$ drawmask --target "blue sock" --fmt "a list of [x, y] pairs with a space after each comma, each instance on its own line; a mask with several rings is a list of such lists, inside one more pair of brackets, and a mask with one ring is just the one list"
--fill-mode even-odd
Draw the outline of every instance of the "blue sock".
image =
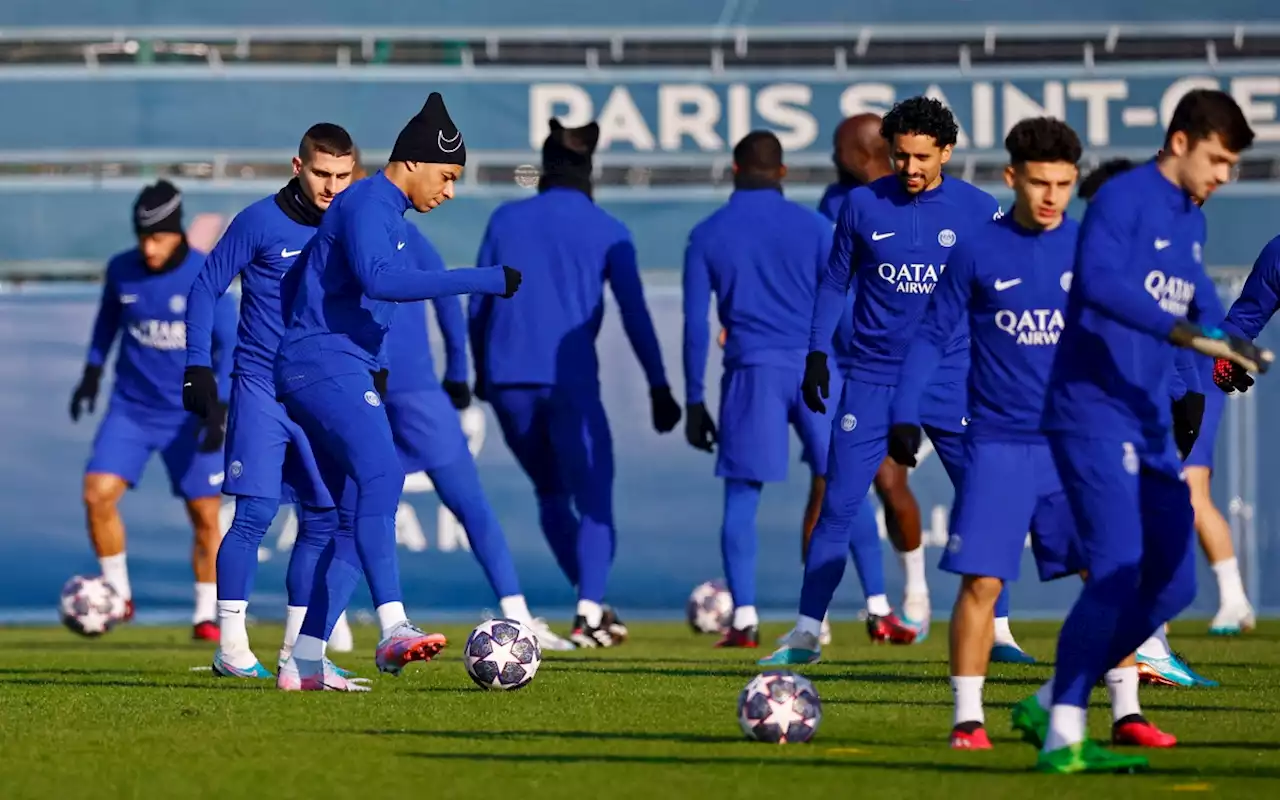
[[395, 516], [403, 486], [403, 478], [397, 483], [393, 479], [397, 475], [379, 475], [357, 481], [356, 493], [357, 497], [354, 524], [355, 545], [370, 591], [375, 608], [389, 602], [402, 602], [403, 597], [401, 588], [395, 537]]
[[350, 527], [345, 525], [339, 527], [323, 548], [315, 565], [316, 569], [312, 584], [312, 590], [300, 634], [327, 641], [340, 615], [347, 607], [361, 576], [361, 564], [354, 540], [354, 533]]
[[756, 563], [758, 546], [756, 521], [763, 483], [753, 481], [726, 479], [724, 486], [724, 505], [721, 544], [724, 573], [736, 607], [754, 606], [756, 602]]
[[1007, 582], [1006, 582], [997, 598], [995, 606], [994, 617], [999, 618], [1009, 616], [1010, 610], [1009, 587]]
[[468, 453], [445, 467], [431, 470], [428, 474], [442, 503], [457, 517], [465, 529], [473, 552], [489, 583], [499, 599], [521, 594], [517, 573], [501, 526], [493, 509], [484, 494], [475, 464]]
[[576, 544], [580, 521], [573, 510], [571, 497], [565, 493], [554, 495], [538, 495], [540, 526], [556, 561], [571, 585], [578, 586], [580, 579]]
[[216, 559], [218, 600], [226, 601], [247, 601], [252, 591], [258, 563], [258, 549], [278, 510], [278, 500], [269, 498], [241, 496], [236, 498], [235, 516], [228, 532], [221, 542]]
[[338, 530], [338, 515], [336, 509], [321, 509], [297, 504], [298, 532], [290, 557], [286, 574], [287, 603], [291, 606], [302, 607], [309, 603], [318, 562], [325, 548]]
[[578, 586], [578, 599], [603, 603], [613, 556], [615, 534], [611, 519], [606, 522], [584, 514], [580, 522], [577, 544], [577, 557], [580, 568], [580, 580]]
[[866, 597], [886, 594], [882, 550], [879, 534], [879, 530], [873, 506], [864, 499], [853, 516], [849, 531], [849, 551], [851, 555]]

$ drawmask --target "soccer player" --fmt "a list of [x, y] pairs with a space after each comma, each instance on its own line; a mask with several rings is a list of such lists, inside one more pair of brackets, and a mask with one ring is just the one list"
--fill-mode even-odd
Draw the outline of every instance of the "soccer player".
[[[950, 111], [934, 99], [915, 97], [899, 103], [883, 118], [882, 127], [897, 173], [851, 191], [840, 215], [830, 262], [817, 294], [803, 385], [805, 402], [814, 412], [825, 413], [831, 377], [826, 353], [844, 309], [852, 278], [857, 280], [850, 351], [852, 356], [833, 430], [823, 510], [810, 544], [796, 630], [764, 664], [814, 663], [820, 658], [819, 626], [843, 573], [850, 527], [890, 446], [889, 404], [898, 381], [902, 358], [953, 247], [1001, 214], [996, 199], [967, 183], [941, 174], [955, 144], [958, 127]], [[962, 432], [968, 421], [964, 381], [968, 366], [967, 329], [962, 328], [950, 345], [922, 404], [923, 422], [953, 483], [957, 482], [962, 459]]]
[[491, 404], [510, 449], [533, 484], [539, 507], [541, 528], [560, 567], [579, 595], [571, 639], [578, 647], [609, 647], [624, 640], [628, 632], [615, 613], [602, 605], [616, 543], [612, 497], [614, 471], [611, 434], [600, 395], [598, 356], [594, 345], [603, 317], [605, 283], [612, 287], [626, 332], [649, 384], [653, 428], [664, 434], [678, 425], [682, 413], [668, 387], [657, 337], [645, 301], [630, 231], [592, 201], [592, 156], [600, 134], [597, 123], [569, 130], [553, 119], [543, 149], [538, 195], [501, 206], [490, 219], [478, 257], [479, 264], [518, 261], [532, 280], [514, 302], [497, 304], [490, 297], [471, 297], [469, 320], [478, 398]]
[[292, 654], [277, 676], [278, 689], [358, 691], [362, 689], [325, 666], [324, 647], [338, 617], [345, 609], [363, 568], [383, 633], [374, 658], [379, 670], [397, 676], [410, 661], [432, 659], [447, 643], [442, 635], [425, 633], [408, 622], [403, 605], [395, 546], [395, 516], [405, 478], [375, 375], [386, 366], [384, 342], [396, 303], [427, 299], [443, 294], [476, 291], [513, 295], [521, 275], [508, 267], [438, 272], [424, 269], [406, 248], [410, 239], [404, 214], [411, 207], [424, 214], [451, 198], [465, 163], [465, 146], [438, 93], [433, 93], [397, 137], [387, 167], [338, 195], [285, 277], [281, 302], [287, 310], [285, 330], [274, 368], [275, 387], [285, 407], [310, 440], [323, 481], [355, 536], [346, 535], [347, 523], [340, 524], [321, 557], [301, 632]]
[[209, 255], [187, 303], [188, 346], [183, 397], [187, 410], [205, 417], [216, 401], [219, 388], [210, 365], [211, 324], [215, 307], [237, 275], [242, 277], [242, 316], [231, 384], [224, 492], [236, 498], [235, 516], [218, 552], [218, 615], [223, 635], [212, 662], [215, 676], [248, 678], [273, 678], [250, 648], [245, 619], [257, 569], [259, 547], [282, 502], [298, 501], [299, 530], [286, 575], [287, 600], [285, 638], [277, 662], [286, 662], [304, 618], [317, 562], [339, 521], [331, 498], [320, 482], [310, 444], [276, 398], [272, 369], [284, 327], [280, 295], [280, 280], [310, 240], [332, 200], [351, 183], [355, 164], [354, 143], [345, 129], [330, 123], [317, 123], [304, 133], [292, 162], [294, 177], [279, 191], [254, 203], [238, 213]]
[[1081, 537], [1089, 577], [1061, 632], [1051, 690], [1052, 710], [1034, 696], [1014, 706], [1014, 725], [1044, 740], [1036, 768], [1044, 772], [1128, 771], [1147, 767], [1145, 758], [1115, 755], [1086, 738], [1086, 710], [1090, 691], [1103, 674], [1194, 599], [1193, 511], [1171, 435], [1168, 385], [1177, 346], [1232, 360], [1251, 371], [1265, 370], [1272, 355], [1214, 327], [1224, 316], [1216, 292], [1201, 263], [1206, 224], [1200, 206], [1223, 182], [1255, 137], [1237, 103], [1222, 91], [1193, 90], [1180, 100], [1171, 119], [1160, 156], [1106, 182], [1087, 209], [1081, 229], [1064, 329], [1050, 377], [1042, 426]]
[[[529, 609], [500, 523], [486, 496], [457, 414], [472, 401], [468, 378], [466, 318], [456, 295], [436, 297], [432, 302], [445, 343], [446, 363], [444, 380], [437, 380], [429, 339], [424, 301], [398, 304], [386, 340], [388, 371], [382, 378], [387, 386], [383, 398], [396, 447], [406, 473], [426, 472], [443, 504], [460, 520], [468, 536], [472, 549], [499, 601], [503, 616], [525, 623], [537, 636], [541, 648], [548, 650], [573, 650], [573, 644], [553, 633], [542, 618], [534, 618]], [[420, 269], [444, 271], [446, 266], [438, 252], [414, 225], [406, 226], [406, 248]]]
[[[1049, 374], [1063, 327], [1078, 233], [1077, 223], [1065, 217], [1082, 149], [1078, 137], [1065, 122], [1046, 117], [1020, 121], [1005, 138], [1010, 160], [1004, 179], [1016, 193], [1012, 212], [966, 243], [957, 246], [931, 300], [929, 311], [907, 354], [893, 408], [893, 423], [918, 425], [920, 395], [961, 320], [968, 319], [972, 354], [969, 378], [971, 420], [966, 432], [965, 476], [953, 508], [949, 543], [940, 566], [963, 577], [951, 618], [951, 682], [956, 704], [950, 743], [954, 749], [990, 749], [981, 696], [994, 629], [988, 619], [1005, 582], [1017, 579], [1026, 534], [1029, 529], [1042, 582], [1080, 573], [1083, 564], [1074, 522], [1040, 425]], [[1132, 662], [1107, 674], [1116, 721], [1112, 732], [1117, 743], [1168, 746], [1176, 741], [1142, 718], [1137, 702], [1138, 680]]]
[[[686, 404], [686, 438], [693, 447], [710, 452], [719, 443], [715, 472], [725, 483], [721, 544], [725, 573], [735, 606], [733, 624], [716, 647], [758, 647], [758, 617], [755, 604], [756, 516], [764, 483], [786, 479], [790, 426], [797, 431], [816, 476], [825, 473], [830, 419], [810, 412], [800, 399], [800, 359], [808, 339], [808, 320], [819, 278], [830, 255], [831, 227], [819, 214], [784, 198], [781, 184], [786, 172], [781, 145], [774, 133], [756, 130], [742, 139], [734, 149], [734, 191], [727, 204], [693, 228], [685, 254], [683, 279]], [[710, 332], [706, 312], [714, 292], [719, 320], [733, 333], [726, 338], [718, 433], [705, 403], [704, 378]], [[870, 516], [870, 537], [879, 559], [877, 530]]]
[[[89, 534], [106, 579], [126, 601], [126, 621], [135, 615], [125, 553], [125, 530], [117, 505], [126, 490], [137, 484], [150, 457], [158, 452], [164, 461], [173, 495], [184, 499], [195, 536], [192, 563], [196, 579], [193, 639], [217, 642], [216, 603], [216, 554], [221, 536], [218, 518], [226, 406], [216, 398], [203, 421], [183, 409], [179, 379], [186, 360], [187, 335], [184, 320], [188, 294], [206, 256], [188, 245], [182, 223], [182, 195], [172, 183], [162, 180], [143, 189], [132, 208], [137, 247], [113, 256], [108, 263], [102, 294], [82, 378], [71, 399], [70, 416], [77, 422], [85, 405], [93, 412], [106, 359], [118, 334], [122, 340], [115, 364], [115, 381], [109, 407], [96, 436], [84, 478], [83, 491]], [[234, 298], [228, 298], [211, 312], [214, 367], [225, 376], [230, 372], [237, 314]]]

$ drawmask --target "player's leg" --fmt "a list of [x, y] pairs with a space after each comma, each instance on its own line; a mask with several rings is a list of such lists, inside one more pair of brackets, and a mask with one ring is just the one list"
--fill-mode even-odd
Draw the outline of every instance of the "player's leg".
[[579, 647], [609, 647], [625, 639], [625, 629], [620, 626], [615, 632], [605, 616], [603, 602], [616, 545], [612, 498], [614, 467], [611, 433], [600, 396], [559, 390], [550, 400], [550, 435], [563, 484], [569, 488], [579, 520], [579, 527], [576, 539], [576, 558], [579, 570], [578, 601], [571, 640]]
[[550, 386], [501, 386], [489, 388], [490, 402], [509, 449], [533, 484], [538, 505], [540, 526], [557, 563], [571, 585], [576, 588], [580, 583], [576, 549], [577, 535], [580, 524], [568, 486], [564, 483], [557, 463], [550, 431]]
[[1201, 546], [1216, 576], [1219, 594], [1219, 607], [1209, 629], [1212, 635], [1235, 635], [1252, 629], [1255, 624], [1255, 615], [1245, 593], [1228, 523], [1214, 503], [1211, 492], [1211, 477], [1214, 464], [1214, 450], [1217, 432], [1227, 400], [1225, 393], [1213, 390], [1206, 393], [1205, 410], [1198, 439], [1183, 464], [1196, 521], [1196, 528]]
[[920, 514], [920, 510], [908, 483], [908, 469], [887, 457], [877, 472], [874, 486], [884, 511], [887, 534], [902, 563], [905, 581], [904, 589], [903, 614], [909, 619], [928, 615], [929, 602]]
[[[339, 512], [352, 515], [355, 544], [383, 632], [376, 659], [380, 670], [397, 675], [408, 662], [433, 658], [446, 643], [439, 634], [426, 634], [409, 623], [403, 605], [395, 543], [395, 517], [404, 478], [384, 408], [368, 374], [356, 374], [326, 379], [284, 397], [285, 407], [307, 435], [324, 475], [328, 461], [334, 462], [354, 485], [354, 506], [351, 486], [344, 486], [336, 493], [344, 498], [338, 502]], [[342, 609], [337, 609], [332, 620], [326, 620], [324, 633], [328, 635]], [[325, 477], [326, 485], [333, 494], [337, 478]], [[309, 623], [304, 621], [304, 636]]]
[[940, 569], [963, 576], [952, 614], [950, 641], [952, 686], [955, 697], [955, 714], [950, 739], [953, 749], [989, 749], [981, 694], [988, 668], [994, 634], [993, 611], [1004, 584], [1018, 578], [1024, 539], [1035, 509], [1037, 498], [1032, 446], [1019, 443], [969, 441], [965, 447], [962, 468], [966, 479], [959, 484], [952, 514], [948, 544], [940, 563]]
[[161, 452], [174, 496], [184, 499], [194, 535], [192, 562], [195, 584], [195, 606], [193, 616], [193, 639], [218, 641], [216, 564], [222, 536], [219, 521], [223, 483], [225, 479], [223, 454], [221, 449], [204, 453], [199, 447], [203, 430], [202, 422], [190, 415], [183, 415], [185, 419], [171, 428], [167, 441], [163, 442]]
[[760, 660], [761, 664], [774, 665], [816, 662], [819, 658], [821, 621], [843, 576], [853, 522], [867, 496], [877, 468], [887, 453], [888, 408], [894, 388], [846, 381], [833, 431], [828, 458], [828, 482], [821, 515], [810, 542], [796, 628], [780, 648], [770, 656]]
[[125, 529], [118, 505], [126, 490], [141, 478], [146, 462], [155, 448], [152, 437], [142, 424], [124, 410], [124, 406], [113, 403], [96, 433], [83, 481], [82, 494], [89, 537], [104, 577], [124, 599], [126, 609], [123, 620], [133, 619], [134, 607], [128, 574]]
[[1057, 660], [1052, 686], [1052, 701], [1045, 739], [1037, 764], [1038, 769], [1054, 772], [1090, 771], [1145, 766], [1145, 760], [1115, 756], [1087, 741], [1086, 720], [1089, 694], [1096, 683], [1141, 641], [1141, 635], [1131, 641], [1132, 620], [1126, 620], [1127, 609], [1140, 601], [1143, 563], [1143, 521], [1139, 474], [1141, 467], [1139, 456], [1131, 443], [1055, 435], [1050, 438], [1051, 452], [1076, 522], [1089, 579], [1063, 625], [1057, 648]]

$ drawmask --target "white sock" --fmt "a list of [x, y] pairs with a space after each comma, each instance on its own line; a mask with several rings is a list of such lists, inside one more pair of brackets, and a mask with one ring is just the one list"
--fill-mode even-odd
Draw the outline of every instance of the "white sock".
[[732, 625], [734, 629], [740, 630], [754, 626], [758, 626], [759, 622], [757, 611], [755, 606], [743, 606], [734, 608], [734, 612]]
[[196, 582], [194, 586], [194, 597], [193, 624], [217, 619], [218, 614], [217, 583], [204, 583]]
[[318, 638], [306, 635], [300, 635], [293, 649], [292, 655], [295, 660], [318, 661], [323, 661], [325, 651], [324, 642]]
[[126, 554], [122, 552], [117, 555], [100, 558], [99, 561], [103, 576], [124, 600], [131, 600], [131, 588], [128, 575]]
[[1238, 607], [1247, 604], [1247, 600], [1243, 586], [1237, 559], [1234, 557], [1217, 562], [1211, 566], [1217, 578], [1221, 608]]
[[[216, 601], [217, 617], [220, 629], [219, 648], [224, 656], [234, 657], [250, 654], [251, 650], [246, 628], [246, 618], [247, 600], [230, 600], [228, 601]], [[242, 665], [233, 661], [234, 666]]]
[[928, 589], [925, 568], [925, 556], [923, 544], [913, 550], [899, 553], [905, 575], [905, 592], [906, 596], [919, 595], [928, 595]]
[[1169, 658], [1171, 653], [1164, 627], [1160, 626], [1138, 649], [1138, 654], [1146, 658], [1155, 659], [1162, 659]]
[[816, 638], [820, 636], [821, 624], [821, 620], [801, 615], [798, 619], [796, 626], [796, 631], [802, 633], [808, 634]]
[[957, 725], [967, 722], [973, 722], [984, 723], [985, 719], [982, 698], [982, 692], [985, 676], [951, 676], [951, 684], [955, 700], [953, 725]]
[[1112, 668], [1104, 676], [1111, 702], [1113, 723], [1132, 715], [1141, 714], [1141, 710], [1138, 697], [1139, 678], [1136, 666]]
[[1062, 704], [1053, 706], [1050, 712], [1050, 726], [1042, 751], [1046, 753], [1083, 742], [1085, 738], [1087, 714], [1087, 709]]
[[893, 612], [886, 595], [882, 594], [867, 597], [866, 606], [868, 614], [875, 616], [887, 616]]
[[381, 629], [383, 638], [389, 636], [392, 631], [402, 623], [407, 621], [407, 616], [402, 602], [389, 602], [378, 606], [375, 610]]
[[286, 606], [286, 621], [283, 640], [279, 655], [281, 661], [287, 660], [293, 651], [299, 636], [302, 625], [308, 608], [304, 606]]
[[502, 613], [505, 618], [514, 620], [523, 623], [528, 623], [532, 622], [533, 617], [527, 605], [526, 598], [522, 595], [513, 595], [500, 599], [500, 606]]
[[994, 620], [994, 645], [1001, 645], [1018, 646], [1012, 634], [1008, 617], [996, 617]]
[[1036, 692], [1036, 698], [1037, 702], [1043, 710], [1050, 710], [1053, 704], [1053, 681], [1051, 677], [1050, 680], [1046, 681]]
[[591, 628], [598, 628], [601, 624], [603, 612], [601, 605], [593, 601], [580, 599], [577, 605], [576, 614], [585, 618], [586, 624]]

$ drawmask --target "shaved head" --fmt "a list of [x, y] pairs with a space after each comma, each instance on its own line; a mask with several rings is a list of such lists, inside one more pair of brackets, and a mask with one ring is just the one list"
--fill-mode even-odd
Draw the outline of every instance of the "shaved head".
[[860, 183], [868, 183], [890, 174], [888, 145], [881, 135], [881, 117], [873, 113], [863, 113], [845, 119], [837, 128], [834, 135], [834, 151], [833, 158], [843, 181], [850, 180]]

